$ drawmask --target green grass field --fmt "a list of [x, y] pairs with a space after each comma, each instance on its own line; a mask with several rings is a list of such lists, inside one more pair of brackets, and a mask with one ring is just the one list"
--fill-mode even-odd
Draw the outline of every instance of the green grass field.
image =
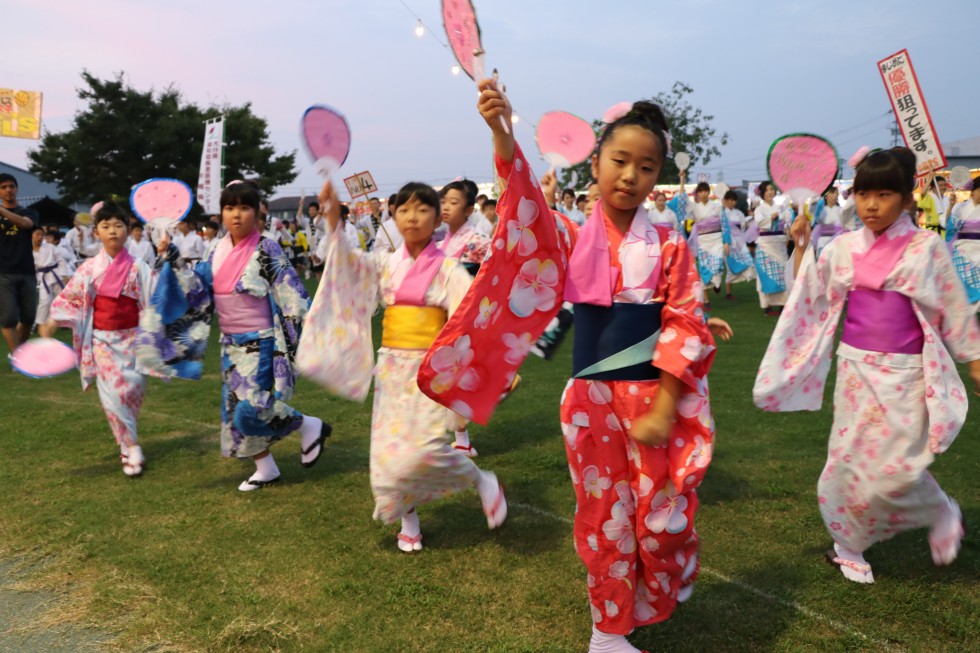
[[[503, 530], [489, 532], [474, 490], [419, 509], [426, 549], [417, 555], [401, 554], [395, 547], [396, 528], [373, 522], [368, 472], [370, 402], [361, 405], [331, 398], [319, 387], [301, 379], [293, 406], [333, 422], [334, 433], [319, 464], [309, 471], [299, 466], [299, 437], [291, 437], [273, 448], [285, 483], [246, 495], [235, 488], [252, 470], [252, 463], [220, 458], [218, 443], [220, 381], [216, 346], [212, 345], [203, 381], [150, 382], [140, 422], [140, 438], [149, 464], [139, 480], [125, 478], [95, 390], [82, 394], [77, 374], [40, 382], [1, 370], [0, 554], [36, 569], [26, 586], [53, 590], [63, 597], [36, 616], [38, 627], [65, 622], [96, 626], [116, 635], [114, 646], [122, 651], [585, 652], [590, 629], [584, 569], [574, 552], [570, 533], [574, 502], [558, 421], [558, 399], [570, 367], [568, 342], [551, 364], [531, 357], [522, 369], [524, 383], [486, 428], [471, 429], [480, 467], [496, 471], [508, 488], [511, 515]], [[715, 298], [715, 315], [729, 320], [737, 335], [721, 346], [711, 376], [712, 402], [718, 428], [714, 460], [701, 490], [702, 573], [695, 594], [668, 622], [635, 632], [632, 642], [651, 651], [980, 651], [980, 541], [970, 527], [980, 522], [980, 400], [976, 399], [959, 441], [932, 466], [939, 483], [961, 503], [969, 533], [957, 563], [947, 569], [933, 567], [924, 531], [907, 533], [868, 551], [877, 582], [870, 587], [849, 583], [822, 558], [831, 541], [817, 511], [815, 492], [831, 421], [829, 400], [821, 413], [765, 414], [751, 404], [751, 385], [775, 321], [760, 314], [752, 285], [740, 284], [736, 302]]]

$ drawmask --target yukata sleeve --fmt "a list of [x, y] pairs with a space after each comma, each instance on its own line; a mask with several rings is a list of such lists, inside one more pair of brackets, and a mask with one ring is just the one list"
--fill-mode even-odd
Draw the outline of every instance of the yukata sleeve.
[[722, 212], [721, 218], [722, 236], [722, 243], [730, 246], [732, 243], [732, 231], [730, 221], [726, 212]]
[[149, 280], [145, 282], [144, 291], [148, 293], [149, 301], [142, 306], [135, 347], [135, 352], [138, 365], [154, 375], [199, 380], [203, 371], [203, 363], [209, 339], [213, 307], [211, 292], [210, 265], [206, 263], [199, 264], [196, 271], [185, 270], [175, 271], [169, 262], [165, 261], [155, 276], [155, 285], [149, 294]]
[[846, 291], [830, 282], [832, 255], [836, 247], [834, 242], [826, 248], [818, 261], [812, 249], [806, 251], [785, 309], [779, 319], [757, 374], [753, 390], [754, 403], [760, 408], [771, 412], [816, 411], [821, 407], [825, 385], [831, 362], [831, 352], [837, 327], [846, 297]]
[[501, 390], [506, 387], [538, 338], [561, 307], [567, 264], [566, 246], [533, 172], [519, 146], [515, 145], [513, 161], [496, 160], [497, 174], [507, 186], [496, 208], [500, 217], [488, 256], [459, 306], [442, 330], [423, 360], [418, 375], [418, 387], [433, 400], [478, 423], [486, 424], [500, 400]]
[[86, 298], [88, 290], [88, 266], [80, 268], [70, 279], [67, 284], [55, 298], [52, 302], [50, 310], [50, 318], [65, 326], [69, 326], [73, 328], [83, 320], [83, 314], [87, 303]]
[[915, 300], [928, 321], [936, 326], [936, 329], [950, 353], [956, 361], [962, 363], [980, 359], [980, 328], [976, 314], [968, 300], [964, 285], [945, 246], [938, 242], [938, 238], [929, 238], [929, 253], [931, 272], [925, 275], [925, 279], [933, 279], [932, 292], [927, 291], [918, 293]]
[[378, 303], [379, 281], [379, 266], [372, 258], [350, 246], [342, 226], [326, 233], [317, 251], [324, 262], [324, 271], [309, 312], [306, 316], [296, 357], [296, 366], [299, 373], [315, 381], [337, 396], [361, 402], [367, 397], [372, 375], [373, 361], [371, 318]]
[[269, 265], [263, 267], [263, 273], [269, 286], [269, 291], [276, 308], [284, 338], [287, 356], [290, 363], [294, 363], [304, 321], [309, 310], [310, 298], [299, 276], [280, 245], [273, 241], [265, 240], [259, 243], [268, 257]]
[[653, 353], [652, 365], [680, 379], [687, 389], [706, 394], [706, 380], [716, 349], [713, 337], [707, 327], [703, 312], [703, 285], [695, 264], [695, 259], [686, 241], [677, 232], [672, 232], [667, 243], [662, 246], [663, 272], [667, 279], [665, 306], [662, 311], [661, 333]]

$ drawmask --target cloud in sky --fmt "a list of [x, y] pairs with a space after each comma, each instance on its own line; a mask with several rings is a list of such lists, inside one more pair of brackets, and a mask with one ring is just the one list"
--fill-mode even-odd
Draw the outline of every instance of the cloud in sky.
[[[910, 0], [887, 3], [823, 2], [752, 2], [633, 0], [599, 3], [582, 0], [477, 0], [488, 64], [498, 67], [517, 111], [526, 119], [515, 129], [527, 152], [534, 150], [532, 123], [547, 110], [567, 110], [592, 120], [615, 102], [652, 96], [680, 79], [694, 87], [693, 103], [715, 117], [715, 126], [732, 137], [721, 158], [700, 169], [731, 181], [765, 176], [764, 159], [772, 139], [786, 132], [809, 131], [829, 136], [845, 158], [862, 144], [887, 145], [889, 105], [874, 62], [905, 47], [909, 49], [942, 141], [977, 136], [968, 68], [979, 10], [973, 0], [946, 1], [941, 16]], [[312, 192], [320, 185], [299, 144], [298, 122], [307, 105], [325, 103], [344, 111], [353, 129], [353, 149], [343, 173], [370, 169], [385, 194], [411, 178], [439, 184], [463, 174], [482, 181], [491, 176], [490, 136], [475, 110], [476, 91], [466, 76], [451, 76], [452, 56], [444, 49], [438, 1], [423, 0], [285, 0], [274, 2], [107, 0], [89, 3], [61, 0], [36, 0], [4, 7], [5, 24], [20, 26], [5, 35], [4, 53], [16, 53], [0, 76], [0, 86], [44, 91], [44, 128], [57, 132], [70, 128], [73, 113], [84, 107], [75, 95], [83, 68], [104, 79], [122, 70], [130, 84], [142, 90], [176, 85], [187, 100], [201, 105], [252, 102], [254, 112], [267, 119], [277, 151], [299, 150], [300, 177], [278, 194]], [[26, 168], [26, 152], [35, 142], [0, 139], [0, 160]], [[436, 35], [414, 36], [417, 13]]]

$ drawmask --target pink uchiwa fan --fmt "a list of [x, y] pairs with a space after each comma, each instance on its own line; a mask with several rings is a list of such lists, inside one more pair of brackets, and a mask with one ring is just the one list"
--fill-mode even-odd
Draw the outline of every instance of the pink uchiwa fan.
[[9, 359], [14, 370], [24, 375], [34, 378], [47, 378], [66, 373], [76, 368], [77, 364], [76, 354], [72, 347], [54, 338], [46, 337], [40, 337], [31, 339], [20, 345], [11, 355]]
[[347, 159], [351, 145], [351, 131], [346, 119], [341, 113], [329, 107], [321, 105], [312, 105], [304, 112], [301, 122], [301, 134], [303, 142], [317, 173], [326, 178], [339, 169]]
[[[485, 52], [482, 46], [481, 33], [473, 4], [470, 0], [442, 0], [442, 8], [443, 25], [452, 51], [463, 71], [477, 84], [485, 77], [484, 58]], [[506, 133], [510, 133], [506, 120], [501, 116], [501, 124]]]
[[192, 208], [194, 201], [194, 194], [190, 187], [181, 180], [170, 178], [152, 178], [139, 183], [133, 187], [130, 197], [130, 205], [135, 215], [149, 227], [153, 242], [158, 245], [164, 237], [169, 238], [168, 230], [186, 217]]

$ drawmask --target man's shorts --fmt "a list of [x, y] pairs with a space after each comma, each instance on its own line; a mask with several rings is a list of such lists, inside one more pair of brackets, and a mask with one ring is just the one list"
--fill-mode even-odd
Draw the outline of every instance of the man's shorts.
[[0, 273], [0, 328], [15, 328], [18, 323], [30, 325], [34, 323], [38, 303], [37, 282], [35, 274], [11, 273]]

